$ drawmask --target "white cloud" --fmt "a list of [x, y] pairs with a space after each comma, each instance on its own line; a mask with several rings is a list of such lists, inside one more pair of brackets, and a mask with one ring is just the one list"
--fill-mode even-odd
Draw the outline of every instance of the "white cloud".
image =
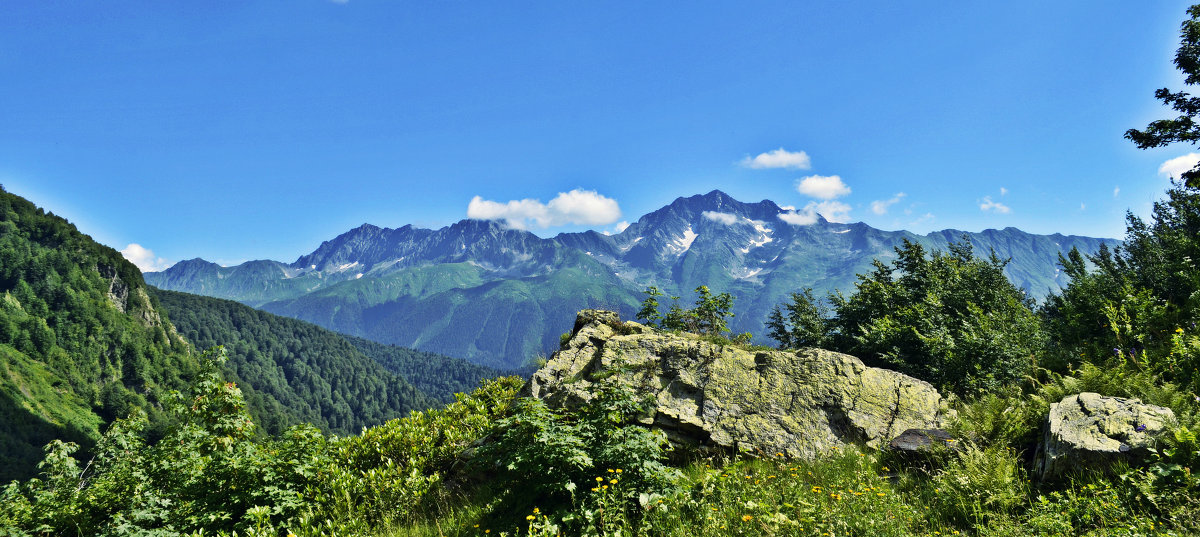
[[850, 193], [851, 189], [845, 185], [839, 175], [828, 176], [812, 175], [800, 179], [797, 184], [797, 191], [808, 196], [828, 200], [843, 196]]
[[791, 211], [779, 214], [778, 217], [785, 222], [792, 225], [811, 225], [818, 221], [818, 214], [830, 222], [843, 223], [849, 222], [849, 212], [852, 208], [850, 205], [836, 201], [824, 201], [822, 202], [810, 202], [802, 209], [798, 211]]
[[172, 266], [174, 262], [156, 256], [153, 251], [135, 243], [131, 243], [124, 248], [120, 252], [125, 258], [136, 266], [143, 272], [156, 272], [164, 270]]
[[979, 206], [982, 211], [987, 212], [991, 212], [999, 214], [1007, 214], [1011, 212], [1011, 208], [1001, 203], [991, 200], [990, 196], [985, 196]]
[[818, 220], [816, 212], [806, 209], [800, 212], [792, 211], [778, 214], [778, 218], [783, 221], [791, 225], [803, 226], [815, 224]]
[[909, 223], [909, 227], [916, 226], [931, 222], [937, 217], [931, 213], [925, 213], [925, 214], [913, 221]]
[[1005, 196], [1008, 192], [1008, 189], [1004, 187], [1002, 187], [999, 189], [1001, 196]]
[[786, 205], [784, 206], [780, 206], [780, 208], [786, 211], [795, 211], [796, 207], [792, 205]]
[[871, 202], [871, 209], [874, 214], [879, 215], [886, 214], [890, 206], [899, 202], [906, 194], [902, 192], [887, 200], [877, 200]]
[[1113, 191], [1113, 197], [1115, 198], [1119, 196], [1120, 191], [1120, 187], [1115, 187]]
[[622, 232], [627, 228], [630, 226], [629, 222], [625, 221], [621, 221], [621, 222], [616, 223], [615, 228], [618, 233]]
[[748, 156], [742, 159], [740, 163], [742, 166], [754, 169], [768, 169], [775, 168], [798, 169], [808, 169], [812, 166], [810, 158], [805, 151], [791, 152], [785, 150], [781, 148], [760, 154], [752, 158]]
[[849, 212], [852, 208], [850, 205], [836, 201], [824, 201], [822, 202], [810, 202], [805, 209], [814, 211], [822, 215], [830, 222], [842, 223], [846, 223], [850, 222]]
[[546, 204], [534, 199], [513, 200], [503, 203], [483, 199], [479, 196], [474, 196], [468, 205], [467, 214], [468, 218], [487, 220], [502, 220], [514, 229], [545, 228], [566, 225], [606, 225], [617, 221], [621, 213], [617, 202], [594, 191], [577, 189], [560, 193]]
[[712, 211], [705, 211], [701, 214], [704, 218], [726, 225], [731, 225], [737, 222], [738, 218], [735, 214]]
[[1200, 161], [1200, 153], [1191, 153], [1165, 161], [1158, 169], [1158, 174], [1177, 179], [1185, 172], [1192, 170]]

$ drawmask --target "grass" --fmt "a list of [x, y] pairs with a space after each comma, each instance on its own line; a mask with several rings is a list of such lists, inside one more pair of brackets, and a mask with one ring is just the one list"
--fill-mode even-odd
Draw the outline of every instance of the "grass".
[[[878, 537], [975, 535], [984, 536], [1052, 535], [1069, 536], [1195, 535], [1194, 521], [1158, 517], [1133, 502], [1132, 487], [1118, 478], [1086, 476], [1067, 484], [1040, 487], [1027, 479], [1016, 451], [973, 447], [943, 455], [942, 467], [919, 466], [892, 468], [887, 456], [868, 450], [835, 451], [816, 461], [800, 461], [777, 457], [728, 461], [698, 461], [687, 465], [674, 493], [641, 497], [621, 509], [615, 501], [604, 501], [627, 493], [616, 484], [607, 489], [586, 491], [573, 512], [498, 514], [490, 511], [494, 504], [486, 495], [464, 500], [434, 519], [378, 530], [378, 536], [457, 536], [461, 537], [583, 535], [689, 537], [762, 536], [863, 536]], [[569, 530], [585, 517], [592, 517], [585, 530]], [[1195, 516], [1196, 507], [1182, 516]], [[596, 513], [603, 507], [610, 510], [602, 515]]]

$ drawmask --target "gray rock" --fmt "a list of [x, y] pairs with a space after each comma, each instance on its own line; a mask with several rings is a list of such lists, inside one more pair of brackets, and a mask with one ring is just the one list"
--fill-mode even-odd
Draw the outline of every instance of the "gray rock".
[[1034, 467], [1043, 479], [1055, 479], [1084, 469], [1107, 470], [1115, 463], [1123, 462], [1135, 465], [1145, 463], [1155, 439], [1166, 431], [1168, 424], [1174, 420], [1174, 413], [1168, 408], [1145, 404], [1136, 399], [1102, 396], [1095, 393], [1085, 392], [1066, 397], [1062, 401], [1052, 404], [1044, 430], [1044, 437]]
[[908, 429], [888, 443], [888, 449], [902, 454], [928, 452], [941, 447], [952, 447], [956, 441], [948, 432], [940, 429]]
[[653, 398], [653, 407], [641, 422], [663, 430], [674, 443], [698, 448], [786, 454], [793, 457], [810, 458], [856, 442], [877, 448], [906, 429], [941, 427], [946, 411], [941, 395], [928, 383], [888, 370], [867, 367], [855, 357], [818, 349], [794, 351], [752, 350], [733, 345], [720, 345], [690, 334], [663, 333], [633, 322], [623, 322], [612, 312], [587, 310], [580, 312], [572, 336], [527, 383], [522, 394], [544, 400], [549, 406], [573, 408], [591, 399], [595, 383], [619, 381]]

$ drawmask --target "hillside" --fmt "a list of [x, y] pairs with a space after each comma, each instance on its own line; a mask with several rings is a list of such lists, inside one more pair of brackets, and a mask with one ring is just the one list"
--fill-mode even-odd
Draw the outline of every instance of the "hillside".
[[[138, 407], [151, 419], [145, 435], [154, 439], [167, 425], [168, 392], [183, 389], [195, 381], [199, 352], [215, 345], [226, 345], [229, 357], [221, 374], [242, 388], [251, 414], [269, 434], [295, 424], [310, 423], [330, 432], [345, 434], [454, 399], [452, 390], [470, 390], [481, 379], [497, 373], [451, 359], [403, 349], [369, 346], [380, 358], [369, 357], [338, 334], [307, 323], [262, 312], [231, 301], [154, 289], [146, 285], [138, 269], [111, 248], [98, 244], [67, 221], [0, 189], [0, 374], [0, 481], [30, 476], [47, 443], [56, 438], [73, 441], [89, 451], [107, 424]], [[410, 373], [432, 392], [432, 397], [403, 378]]]
[[434, 406], [446, 396], [432, 398], [400, 376], [365, 355], [338, 334], [305, 322], [266, 313], [232, 301], [155, 289], [151, 292], [167, 312], [181, 334], [200, 349], [224, 344], [229, 357], [225, 370], [225, 377], [241, 386], [251, 414], [270, 434], [277, 434], [291, 425], [310, 423], [328, 431], [343, 434], [357, 432], [362, 428]]
[[809, 225], [792, 225], [782, 219], [789, 212], [773, 202], [743, 203], [719, 191], [683, 198], [640, 218], [619, 234], [567, 233], [546, 239], [490, 221], [465, 220], [435, 231], [408, 226], [392, 229], [363, 225], [330, 240], [292, 263], [256, 261], [225, 268], [202, 260], [184, 261], [163, 272], [145, 274], [158, 287], [236, 300], [277, 314], [302, 319], [349, 335], [463, 358], [500, 369], [515, 369], [556, 348], [558, 336], [571, 328], [564, 320], [580, 309], [604, 307], [632, 317], [647, 285], [654, 285], [688, 303], [693, 289], [701, 285], [736, 296], [732, 331], [754, 333], [763, 344], [768, 312], [798, 288], [811, 287], [819, 294], [851, 290], [856, 274], [870, 271], [873, 259], [891, 260], [905, 239], [939, 251], [964, 237], [979, 252], [1011, 260], [1005, 268], [1006, 277], [1039, 301], [1062, 287], [1057, 256], [1077, 247], [1084, 255], [1119, 241], [1075, 236], [1035, 235], [1013, 228], [972, 233], [949, 229], [925, 235], [876, 229], [861, 223], [841, 224], [819, 218]]
[[341, 336], [365, 356], [369, 357], [391, 372], [405, 379], [431, 399], [444, 404], [454, 402], [457, 394], [473, 392], [485, 380], [499, 377], [505, 374], [498, 370], [477, 365], [465, 360], [393, 345], [389, 345], [351, 336]]
[[103, 424], [137, 406], [150, 412], [152, 430], [162, 424], [161, 402], [168, 390], [185, 387], [198, 366], [185, 341], [179, 336], [150, 296], [140, 272], [115, 250], [96, 243], [62, 218], [46, 212], [26, 200], [0, 189], [0, 354], [3, 358], [0, 373], [0, 481], [29, 475], [42, 453], [42, 446], [54, 438], [64, 438], [89, 447], [98, 438]]

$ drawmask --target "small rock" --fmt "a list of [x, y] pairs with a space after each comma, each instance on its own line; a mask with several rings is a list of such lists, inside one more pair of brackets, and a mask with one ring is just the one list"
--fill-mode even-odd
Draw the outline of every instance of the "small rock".
[[954, 445], [955, 439], [946, 431], [939, 429], [907, 429], [887, 445], [890, 450], [901, 453], [922, 453], [930, 451], [936, 447], [949, 447]]
[[1142, 403], [1138, 400], [1104, 396], [1089, 392], [1065, 397], [1062, 401], [1052, 404], [1047, 420], [1042, 444], [1035, 462], [1035, 468], [1043, 479], [1051, 479], [1088, 469], [1106, 470], [1119, 461], [1135, 465], [1146, 462], [1155, 439], [1166, 431], [1167, 424], [1174, 420], [1174, 413], [1168, 408]]

